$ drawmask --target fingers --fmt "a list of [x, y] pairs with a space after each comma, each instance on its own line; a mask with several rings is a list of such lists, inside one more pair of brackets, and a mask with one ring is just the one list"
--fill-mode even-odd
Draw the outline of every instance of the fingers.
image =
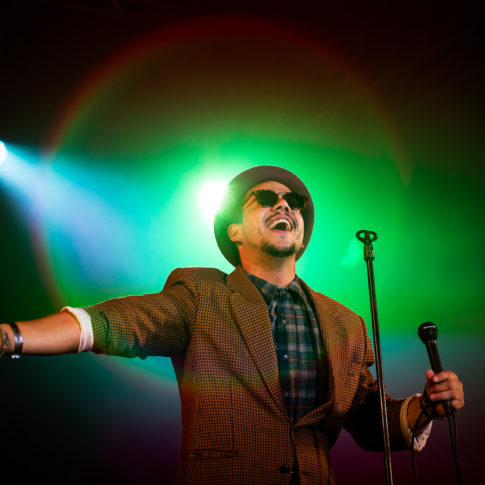
[[432, 378], [435, 374], [433, 370], [429, 369], [425, 371], [426, 379], [426, 384], [431, 383], [432, 383]]
[[446, 370], [436, 374], [430, 370], [426, 370], [426, 380], [425, 389], [431, 402], [449, 401], [454, 410], [460, 410], [464, 405], [464, 398], [463, 385], [454, 372]]

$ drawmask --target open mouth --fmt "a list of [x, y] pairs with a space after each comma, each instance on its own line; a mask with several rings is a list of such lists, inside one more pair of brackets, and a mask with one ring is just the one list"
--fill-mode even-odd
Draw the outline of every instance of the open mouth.
[[275, 219], [271, 221], [268, 227], [272, 230], [288, 231], [292, 231], [292, 226], [290, 222], [286, 219], [282, 218], [275, 218]]

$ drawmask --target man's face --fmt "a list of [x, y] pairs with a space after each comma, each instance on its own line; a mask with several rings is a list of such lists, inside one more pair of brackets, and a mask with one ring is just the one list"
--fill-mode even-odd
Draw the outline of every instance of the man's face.
[[277, 181], [269, 181], [257, 185], [246, 193], [242, 210], [242, 222], [238, 224], [232, 224], [229, 228], [229, 235], [232, 241], [237, 242], [240, 246], [240, 251], [244, 252], [247, 257], [255, 253], [261, 253], [275, 257], [289, 257], [297, 254], [302, 246], [304, 231], [304, 225], [302, 216], [299, 210], [291, 209], [287, 201], [280, 196], [274, 205], [270, 207], [261, 206], [252, 193], [257, 190], [268, 189], [280, 194], [291, 192], [289, 188]]

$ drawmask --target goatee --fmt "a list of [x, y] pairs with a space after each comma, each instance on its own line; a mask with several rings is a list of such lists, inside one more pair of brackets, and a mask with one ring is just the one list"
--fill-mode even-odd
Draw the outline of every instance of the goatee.
[[274, 257], [278, 257], [282, 258], [290, 256], [296, 253], [296, 247], [295, 243], [287, 247], [283, 248], [279, 248], [269, 243], [265, 242], [261, 248], [262, 251]]

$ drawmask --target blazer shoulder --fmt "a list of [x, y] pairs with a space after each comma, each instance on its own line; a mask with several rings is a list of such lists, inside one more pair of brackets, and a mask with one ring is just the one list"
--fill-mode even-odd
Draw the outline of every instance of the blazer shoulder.
[[343, 304], [332, 298], [322, 293], [315, 291], [309, 287], [305, 284], [308, 289], [310, 294], [313, 298], [316, 303], [323, 306], [327, 312], [336, 317], [341, 316], [357, 320], [360, 322], [363, 321], [360, 315], [359, 315], [349, 308]]
[[201, 284], [225, 284], [227, 276], [227, 274], [217, 268], [203, 267], [187, 267], [183, 268], [177, 268], [173, 270], [167, 279], [165, 286], [166, 287], [181, 283], [198, 285]]
[[326, 295], [321, 293], [316, 293], [321, 299], [325, 305], [332, 313], [339, 314], [351, 315], [357, 318], [362, 318], [358, 314], [348, 307], [334, 299]]

